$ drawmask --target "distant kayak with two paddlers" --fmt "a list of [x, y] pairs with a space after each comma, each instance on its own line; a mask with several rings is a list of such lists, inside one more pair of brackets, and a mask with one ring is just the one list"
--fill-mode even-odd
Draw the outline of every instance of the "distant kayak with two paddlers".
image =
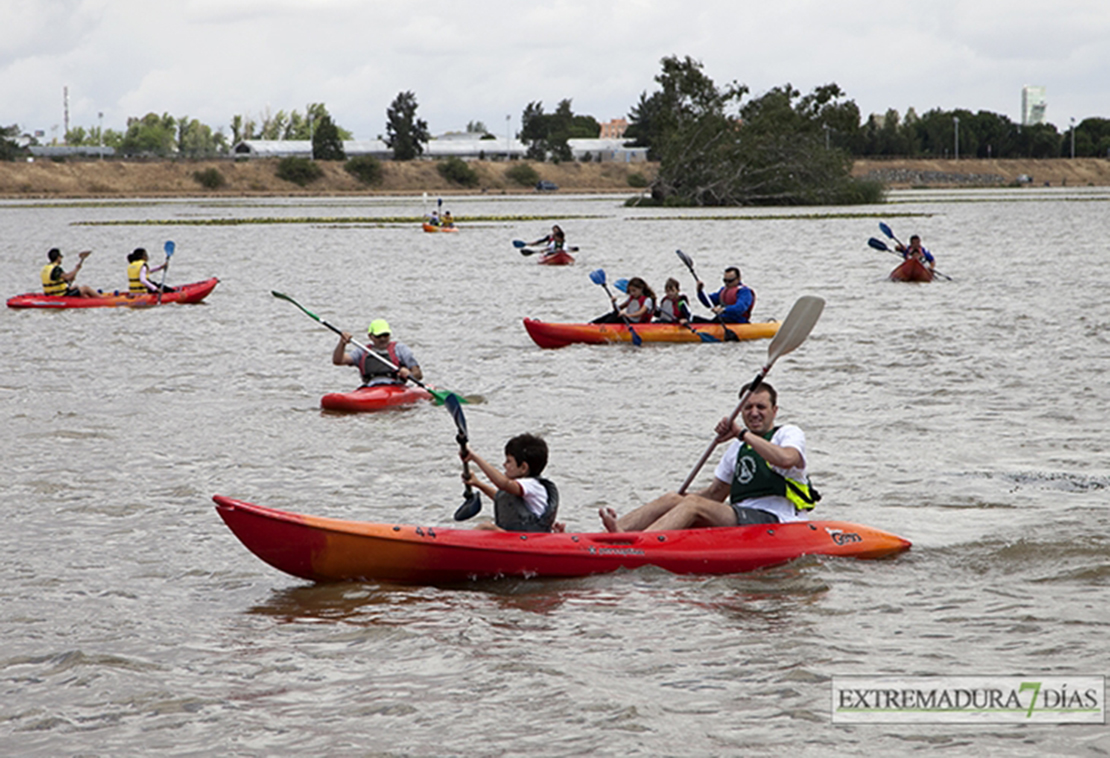
[[144, 293], [121, 292], [103, 293], [101, 297], [59, 296], [46, 295], [40, 292], [22, 294], [8, 299], [7, 306], [13, 308], [33, 308], [56, 309], [82, 308], [125, 307], [142, 307], [173, 303], [184, 304], [194, 304], [203, 301], [214, 289], [219, 282], [218, 278], [214, 277], [206, 280], [177, 286], [172, 291]]

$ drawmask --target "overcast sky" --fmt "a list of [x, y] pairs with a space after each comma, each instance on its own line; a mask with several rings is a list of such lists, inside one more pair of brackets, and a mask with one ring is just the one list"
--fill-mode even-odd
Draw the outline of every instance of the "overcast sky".
[[1027, 84], [1047, 87], [1047, 120], [1064, 132], [1071, 118], [1110, 117], [1110, 0], [690, 0], [426, 0], [422, 2], [367, 0], [0, 0], [0, 123], [61, 137], [64, 120], [63, 88], [69, 86], [69, 126], [95, 127], [102, 111], [104, 127], [122, 131], [128, 118], [154, 112], [194, 118], [225, 131], [235, 113], [259, 120], [265, 111], [304, 111], [309, 102], [324, 102], [337, 124], [364, 140], [385, 133], [385, 111], [398, 92], [412, 90], [432, 134], [464, 129], [469, 121], [482, 121], [495, 135], [505, 135], [507, 115], [515, 134], [525, 105], [538, 99], [550, 113], [562, 98], [572, 98], [574, 111], [603, 121], [625, 116], [643, 91], [653, 92], [663, 56], [692, 56], [719, 86], [737, 80], [757, 95], [787, 82], [804, 92], [835, 81], [866, 115], [874, 112], [963, 108], [1000, 113], [1020, 122], [1021, 88]]

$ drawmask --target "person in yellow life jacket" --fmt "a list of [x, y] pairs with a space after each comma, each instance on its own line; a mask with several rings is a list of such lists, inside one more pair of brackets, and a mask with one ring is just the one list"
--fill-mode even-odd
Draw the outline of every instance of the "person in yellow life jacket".
[[[353, 354], [347, 354], [346, 347], [352, 340], [352, 335], [348, 332], [342, 332], [338, 343], [334, 349], [332, 359], [334, 365], [350, 365], [359, 368], [364, 386], [383, 384], [403, 384], [410, 376], [419, 381], [423, 379], [422, 371], [411, 349], [402, 343], [392, 341], [390, 326], [385, 319], [376, 319], [368, 326], [368, 335], [370, 339], [370, 353], [357, 344]], [[396, 366], [395, 371], [389, 364]]]
[[599, 514], [606, 529], [615, 532], [736, 526], [805, 520], [819, 497], [809, 483], [806, 468], [804, 431], [793, 425], [774, 426], [777, 413], [777, 393], [768, 383], [760, 383], [744, 401], [741, 411], [742, 424], [724, 417], [716, 426], [718, 441], [733, 440], [715, 471], [713, 482], [700, 492], [682, 495], [672, 491], [620, 517], [610, 508], [599, 509]]
[[45, 295], [92, 298], [103, 297], [97, 290], [85, 285], [73, 285], [74, 280], [81, 269], [85, 260], [92, 252], [87, 250], [79, 253], [79, 261], [70, 272], [65, 272], [62, 265], [63, 255], [58, 248], [53, 248], [48, 251], [48, 263], [41, 269], [41, 279]]
[[[136, 294], [145, 294], [158, 292], [160, 285], [149, 280], [149, 275], [165, 268], [167, 264], [163, 264], [154, 268], [148, 268], [148, 255], [146, 249], [139, 247], [128, 255], [128, 271], [129, 292]], [[174, 292], [174, 288], [162, 285], [161, 286], [163, 292]]]
[[452, 214], [448, 211], [444, 211], [441, 221], [443, 227], [448, 228], [452, 228], [455, 226]]

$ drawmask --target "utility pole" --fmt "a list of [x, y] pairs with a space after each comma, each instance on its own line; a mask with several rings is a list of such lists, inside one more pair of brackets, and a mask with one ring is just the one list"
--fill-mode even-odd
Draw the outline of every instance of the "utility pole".
[[63, 144], [68, 144], [68, 133], [70, 129], [69, 122], [69, 109], [68, 86], [64, 86], [63, 89], [64, 111], [64, 121]]
[[954, 153], [955, 161], [959, 159], [959, 116], [953, 116], [954, 128]]

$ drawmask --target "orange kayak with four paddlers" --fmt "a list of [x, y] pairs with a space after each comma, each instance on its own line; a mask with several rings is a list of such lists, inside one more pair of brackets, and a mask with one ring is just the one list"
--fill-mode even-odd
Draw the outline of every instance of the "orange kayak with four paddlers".
[[125, 291], [106, 293], [101, 297], [75, 297], [46, 295], [40, 292], [23, 294], [8, 299], [7, 306], [13, 308], [43, 308], [52, 309], [111, 307], [140, 307], [174, 303], [187, 304], [199, 303], [209, 295], [220, 281], [214, 277], [203, 281], [175, 286], [174, 291], [162, 293], [160, 299], [158, 293], [132, 293]]
[[[726, 329], [739, 340], [770, 338], [776, 335], [781, 324], [772, 321], [742, 324], [696, 323], [685, 326], [669, 323], [633, 323], [632, 328], [642, 342], [671, 342], [676, 343], [734, 341], [724, 333]], [[528, 333], [536, 344], [543, 348], [559, 348], [578, 343], [591, 344], [626, 343], [632, 342], [633, 338], [628, 326], [622, 323], [551, 323], [526, 318], [522, 321]]]
[[895, 555], [912, 547], [910, 541], [876, 528], [840, 521], [805, 521], [747, 526], [622, 533], [530, 533], [367, 522], [303, 515], [215, 495], [216, 511], [239, 540], [257, 557], [282, 572], [313, 582], [378, 581], [425, 585], [456, 584], [491, 578], [574, 578], [652, 565], [677, 574], [735, 574], [779, 565], [807, 555], [877, 559]]

